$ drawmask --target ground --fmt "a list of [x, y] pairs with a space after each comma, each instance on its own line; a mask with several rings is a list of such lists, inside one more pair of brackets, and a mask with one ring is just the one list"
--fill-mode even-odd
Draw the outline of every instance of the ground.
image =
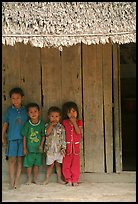
[[136, 183], [103, 183], [81, 182], [80, 181], [79, 186], [73, 187], [75, 186], [66, 186], [55, 182], [51, 182], [47, 185], [37, 185], [32, 183], [31, 185], [27, 185], [23, 184], [20, 185], [19, 189], [13, 190], [9, 190], [9, 184], [7, 183], [3, 183], [2, 186], [2, 202], [22, 202], [20, 201], [27, 202], [136, 202]]

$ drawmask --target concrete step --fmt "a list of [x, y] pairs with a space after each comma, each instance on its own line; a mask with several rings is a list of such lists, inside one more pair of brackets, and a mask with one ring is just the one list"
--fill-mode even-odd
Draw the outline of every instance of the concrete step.
[[[124, 171], [120, 173], [81, 173], [80, 178], [80, 182], [101, 183], [135, 183], [136, 181], [136, 172], [134, 171]], [[9, 176], [7, 172], [3, 172], [2, 175], [2, 182], [9, 182]], [[57, 178], [57, 177], [56, 173], [52, 173], [50, 178], [50, 182], [56, 182]], [[43, 182], [45, 179], [45, 172], [40, 172], [39, 177], [40, 182]], [[27, 178], [27, 175], [24, 173], [21, 174], [21, 180], [20, 178], [21, 183], [22, 183], [26, 182]]]
[[81, 180], [84, 181], [98, 183], [135, 183], [136, 181], [136, 172], [134, 171], [128, 171], [128, 172], [123, 171], [120, 173], [85, 173], [81, 175]]

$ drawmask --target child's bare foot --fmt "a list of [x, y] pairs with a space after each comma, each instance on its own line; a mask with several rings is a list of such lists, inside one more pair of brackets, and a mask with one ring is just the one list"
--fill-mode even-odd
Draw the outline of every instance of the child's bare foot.
[[14, 187], [15, 189], [19, 188], [19, 179], [16, 179]]
[[76, 186], [80, 185], [76, 182], [75, 182], [71, 185]]
[[38, 184], [36, 185], [40, 184], [40, 183], [37, 178], [34, 178], [33, 183]]
[[42, 184], [45, 185], [47, 185], [49, 182], [47, 178]]
[[19, 188], [19, 184], [15, 184], [14, 186], [14, 190], [15, 189]]
[[14, 190], [14, 188], [15, 190], [14, 185], [10, 185], [9, 188], [9, 190]]
[[30, 185], [32, 181], [31, 178], [28, 178], [27, 183], [26, 181], [26, 185]]
[[65, 184], [65, 182], [60, 178], [58, 178], [57, 181], [57, 183], [61, 184]]
[[72, 182], [68, 182], [67, 181], [66, 186], [72, 186]]
[[15, 184], [14, 179], [11, 179], [10, 184], [9, 190], [10, 188], [10, 190], [14, 189], [14, 182]]

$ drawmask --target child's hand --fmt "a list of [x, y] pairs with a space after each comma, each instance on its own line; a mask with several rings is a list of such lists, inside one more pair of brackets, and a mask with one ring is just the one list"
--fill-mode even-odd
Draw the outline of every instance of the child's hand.
[[73, 125], [76, 124], [76, 118], [72, 116], [71, 115], [70, 120]]
[[57, 125], [57, 121], [52, 121], [51, 124], [53, 126]]
[[60, 151], [63, 156], [65, 155], [65, 149], [63, 147]]
[[6, 144], [5, 141], [6, 140], [2, 139], [2, 144], [5, 148]]
[[44, 146], [44, 152], [47, 152], [48, 148], [47, 146]]
[[42, 154], [43, 150], [42, 145], [39, 146], [39, 150]]
[[24, 149], [24, 155], [27, 155], [28, 153], [27, 149]]
[[44, 152], [48, 151], [47, 150], [46, 145], [44, 148]]

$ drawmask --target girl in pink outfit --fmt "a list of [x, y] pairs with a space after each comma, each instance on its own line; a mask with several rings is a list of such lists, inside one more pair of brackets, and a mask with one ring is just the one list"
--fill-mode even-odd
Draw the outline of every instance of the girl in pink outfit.
[[64, 176], [66, 183], [66, 185], [71, 186], [71, 185], [75, 186], [79, 184], [78, 183], [80, 175], [80, 144], [82, 133], [82, 120], [79, 120], [78, 118], [79, 114], [77, 105], [73, 102], [65, 102], [63, 106], [63, 121], [62, 123], [65, 129], [66, 139], [66, 150], [65, 155], [63, 159], [62, 168], [62, 172]]

